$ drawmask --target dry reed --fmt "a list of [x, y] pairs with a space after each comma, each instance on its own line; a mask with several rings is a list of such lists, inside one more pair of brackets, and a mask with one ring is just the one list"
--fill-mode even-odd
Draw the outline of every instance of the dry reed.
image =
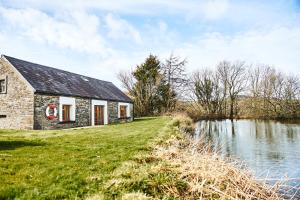
[[166, 188], [165, 193], [180, 199], [259, 199], [280, 199], [278, 192], [278, 186], [272, 187], [261, 182], [255, 180], [254, 176], [240, 166], [239, 162], [228, 159], [221, 158], [218, 154], [212, 152], [209, 147], [203, 143], [195, 142], [187, 138], [183, 141], [174, 140], [168, 147], [157, 147], [153, 152], [154, 156], [162, 159], [171, 165], [176, 166], [179, 173], [179, 178], [187, 183], [188, 186], [184, 193], [180, 192], [173, 187], [169, 188]]

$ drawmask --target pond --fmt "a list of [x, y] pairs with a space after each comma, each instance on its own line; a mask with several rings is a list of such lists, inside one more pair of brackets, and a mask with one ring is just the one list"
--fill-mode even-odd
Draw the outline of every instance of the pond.
[[210, 142], [215, 150], [219, 151], [222, 156], [230, 156], [242, 160], [254, 173], [257, 179], [268, 179], [271, 184], [276, 180], [287, 177], [291, 180], [287, 184], [294, 186], [298, 186], [300, 183], [300, 124], [290, 124], [269, 120], [226, 120], [214, 121], [210, 120], [206, 121], [202, 120], [202, 121], [197, 122], [196, 139], [203, 137], [206, 142]]

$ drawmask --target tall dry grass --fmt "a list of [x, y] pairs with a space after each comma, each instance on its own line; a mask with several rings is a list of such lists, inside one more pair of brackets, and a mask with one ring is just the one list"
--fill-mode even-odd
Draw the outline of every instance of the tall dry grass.
[[258, 182], [255, 178], [240, 162], [229, 159], [225, 159], [211, 150], [210, 145], [203, 142], [196, 142], [189, 137], [193, 130], [193, 121], [185, 115], [178, 115], [162, 130], [173, 135], [163, 142], [156, 143], [151, 154], [137, 156], [134, 161], [124, 163], [120, 168], [115, 171], [114, 179], [107, 183], [106, 187], [109, 194], [114, 194], [113, 198], [119, 197], [121, 199], [182, 199], [189, 200], [196, 199], [263, 199], [274, 200], [281, 199], [279, 192], [279, 183], [272, 186], [268, 185], [263, 182]]
[[217, 154], [212, 152], [208, 146], [202, 143], [197, 143], [189, 139], [185, 139], [189, 141], [173, 141], [169, 147], [157, 147], [153, 153], [154, 157], [160, 158], [171, 165], [176, 166], [176, 170], [180, 179], [188, 184], [184, 193], [180, 192], [174, 187], [167, 187], [165, 193], [180, 199], [280, 199], [278, 192], [278, 185], [271, 187], [261, 182], [257, 182], [254, 176], [246, 170], [241, 168], [244, 167], [236, 161], [230, 160], [225, 160]]

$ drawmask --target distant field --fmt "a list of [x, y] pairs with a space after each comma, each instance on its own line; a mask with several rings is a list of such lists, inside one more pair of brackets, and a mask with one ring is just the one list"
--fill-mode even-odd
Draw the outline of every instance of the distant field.
[[148, 118], [138, 119], [131, 123], [105, 126], [101, 127], [72, 130], [38, 131], [22, 131], [0, 130], [0, 199], [13, 199], [17, 198], [24, 199], [73, 199], [78, 198], [80, 199], [101, 191], [104, 183], [111, 178], [110, 175], [122, 162], [129, 160], [136, 154], [147, 150], [149, 142], [159, 134], [159, 131], [170, 119], [163, 117], [158, 118]]

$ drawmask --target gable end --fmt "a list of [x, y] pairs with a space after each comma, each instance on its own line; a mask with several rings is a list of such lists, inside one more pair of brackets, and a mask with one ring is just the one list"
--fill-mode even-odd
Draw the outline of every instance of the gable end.
[[19, 77], [21, 81], [25, 83], [28, 88], [29, 89], [34, 93], [37, 91], [34, 88], [24, 77], [13, 65], [14, 64], [12, 64], [6, 59], [4, 55], [2, 55], [1, 58], [2, 62], [5, 62], [7, 65], [8, 66], [12, 69], [15, 74]]

